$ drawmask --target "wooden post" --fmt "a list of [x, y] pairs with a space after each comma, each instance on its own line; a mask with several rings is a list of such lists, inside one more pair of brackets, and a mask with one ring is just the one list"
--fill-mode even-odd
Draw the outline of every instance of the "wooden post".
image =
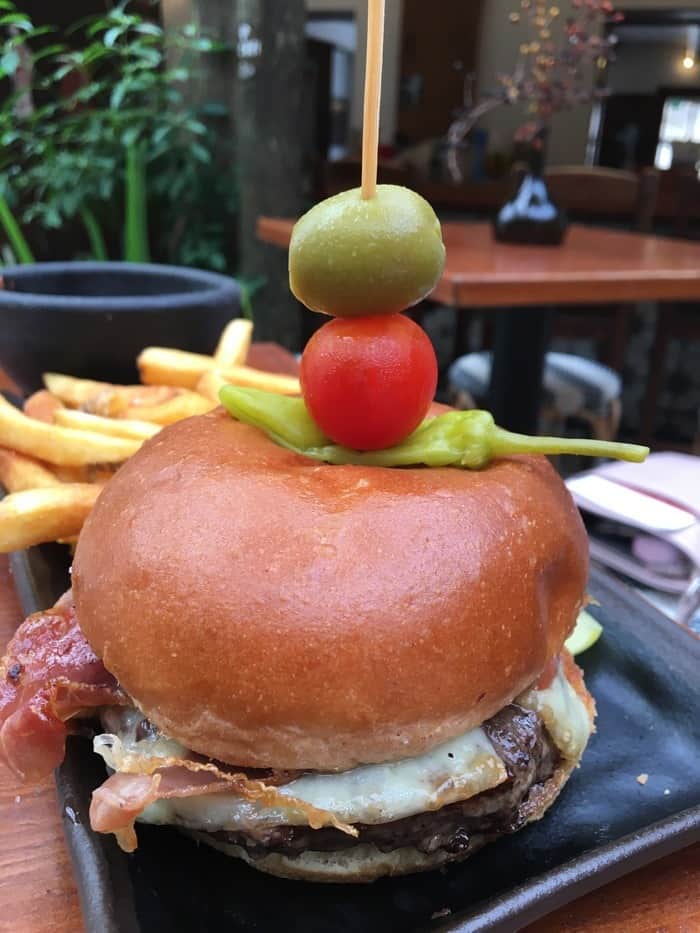
[[240, 198], [239, 244], [242, 276], [250, 281], [263, 277], [267, 283], [254, 299], [255, 336], [259, 340], [276, 340], [291, 349], [300, 349], [299, 316], [298, 307], [289, 290], [286, 253], [259, 242], [255, 232], [258, 216], [265, 215], [297, 217], [304, 207], [305, 178], [303, 168], [304, 153], [310, 143], [303, 130], [310, 124], [304, 107], [305, 32], [306, 13], [304, 0], [237, 0], [238, 61], [235, 101], [236, 145]]
[[265, 283], [253, 299], [256, 340], [275, 340], [292, 349], [300, 349], [299, 308], [289, 290], [286, 253], [258, 241], [254, 230], [259, 215], [296, 217], [304, 210], [307, 186], [304, 168], [304, 154], [310, 144], [310, 118], [305, 109], [305, 34], [306, 12], [304, 0], [161, 0], [165, 28], [194, 20], [236, 49], [237, 55], [224, 56], [206, 77], [207, 97], [227, 100], [232, 117], [228, 125], [230, 137], [225, 148], [235, 156], [239, 190], [238, 251], [240, 277], [249, 282], [264, 279]]

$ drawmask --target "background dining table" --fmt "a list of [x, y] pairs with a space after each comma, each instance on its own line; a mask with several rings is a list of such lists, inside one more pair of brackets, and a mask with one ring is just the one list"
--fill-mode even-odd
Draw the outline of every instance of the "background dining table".
[[[24, 784], [0, 765], [0, 930], [15, 933], [80, 933], [84, 928], [70, 858], [64, 843], [55, 786], [52, 779]], [[563, 907], [528, 927], [528, 933], [695, 933], [700, 930], [700, 844], [696, 844], [653, 863]], [[0, 655], [22, 617], [7, 557], [0, 554]], [[294, 370], [295, 361], [279, 347], [269, 345], [256, 348], [250, 361], [260, 368], [290, 372]], [[0, 369], [0, 390], [13, 391], [14, 387]]]
[[[536, 434], [542, 391], [544, 357], [548, 346], [552, 309], [558, 306], [658, 301], [663, 302], [700, 300], [700, 243], [572, 223], [564, 243], [557, 247], [504, 244], [494, 240], [491, 224], [483, 222], [446, 222], [442, 226], [447, 255], [444, 272], [429, 300], [457, 309], [502, 310], [496, 317], [493, 364], [488, 406], [498, 423], [511, 430]], [[295, 221], [286, 218], [260, 217], [256, 230], [261, 241], [287, 249]]]

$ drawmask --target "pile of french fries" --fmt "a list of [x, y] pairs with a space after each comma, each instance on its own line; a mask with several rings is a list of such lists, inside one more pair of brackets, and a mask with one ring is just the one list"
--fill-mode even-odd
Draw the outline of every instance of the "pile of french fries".
[[165, 426], [217, 407], [219, 390], [226, 383], [254, 387], [289, 395], [301, 394], [297, 378], [264, 372], [245, 365], [252, 340], [252, 323], [239, 318], [226, 325], [213, 357], [154, 346], [143, 351], [137, 361], [142, 384], [126, 386], [81, 379], [57, 373], [44, 373], [45, 388], [27, 399], [22, 412], [0, 396], [0, 485], [7, 494], [0, 502], [0, 554], [55, 540], [73, 545], [102, 488], [117, 468]]

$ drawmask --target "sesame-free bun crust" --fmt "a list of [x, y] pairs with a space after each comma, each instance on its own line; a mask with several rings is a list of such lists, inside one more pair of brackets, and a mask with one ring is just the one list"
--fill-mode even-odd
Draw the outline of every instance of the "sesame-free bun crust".
[[559, 477], [545, 459], [524, 457], [501, 460], [484, 470], [367, 468], [323, 465], [280, 448], [257, 429], [236, 422], [221, 410], [165, 428], [122, 467], [102, 493], [81, 534], [74, 561], [73, 582], [79, 621], [88, 641], [140, 708], [162, 731], [196, 752], [239, 766], [343, 771], [361, 763], [408, 758], [480, 724], [532, 683], [569, 635], [583, 601], [587, 570], [587, 540], [578, 512]]

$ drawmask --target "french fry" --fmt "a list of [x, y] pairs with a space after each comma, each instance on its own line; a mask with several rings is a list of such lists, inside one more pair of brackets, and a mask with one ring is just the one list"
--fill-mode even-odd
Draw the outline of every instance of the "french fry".
[[73, 409], [62, 409], [55, 412], [55, 423], [67, 427], [108, 435], [142, 440], [146, 440], [158, 433], [160, 427], [146, 421], [108, 418]]
[[[58, 374], [45, 374], [44, 379], [67, 404], [75, 404], [82, 412], [105, 419], [133, 420], [163, 426], [197, 414], [207, 413], [214, 406], [195, 392], [173, 385], [145, 385], [121, 386], [76, 379]], [[64, 423], [68, 424], [70, 417], [63, 414]], [[145, 435], [143, 428], [138, 438], [142, 440]], [[128, 436], [135, 437], [133, 430]], [[117, 435], [116, 427], [112, 432]], [[119, 432], [122, 437], [126, 432]]]
[[228, 384], [227, 381], [219, 370], [209, 370], [202, 376], [197, 384], [196, 389], [198, 393], [218, 405], [219, 403], [219, 392], [221, 388]]
[[152, 347], [143, 350], [138, 359], [138, 365], [142, 381], [148, 385], [160, 385], [165, 384], [195, 389], [202, 376], [211, 369], [219, 369], [227, 383], [262, 389], [287, 395], [301, 395], [300, 382], [294, 377], [270, 373], [244, 366], [234, 366], [220, 367], [213, 357], [165, 348]]
[[26, 416], [0, 396], [0, 446], [7, 447], [59, 466], [80, 466], [98, 463], [118, 463], [128, 459], [140, 448], [141, 442], [133, 439], [114, 437], [44, 423]]
[[245, 366], [246, 367], [229, 367], [221, 371], [227, 383], [244, 387], [255, 388], [284, 395], [294, 396], [301, 395], [301, 388], [299, 380], [295, 377], [271, 373]]
[[216, 406], [219, 402], [213, 402], [199, 394], [195, 392], [183, 390], [180, 394], [158, 405], [133, 405], [127, 409], [124, 415], [127, 418], [136, 419], [162, 426], [168, 425], [192, 416], [206, 413]]
[[252, 341], [253, 331], [253, 322], [240, 317], [231, 321], [223, 331], [214, 354], [214, 359], [217, 366], [223, 369], [232, 366], [243, 366], [246, 362]]
[[111, 387], [109, 383], [75, 378], [67, 375], [56, 373], [43, 373], [43, 380], [47, 390], [66, 405], [75, 408], [79, 408], [88, 402], [102, 391]]
[[178, 392], [178, 388], [173, 386], [118, 385], [90, 380], [79, 379], [62, 374], [46, 373], [42, 376], [46, 385], [50, 392], [71, 408], [82, 410], [105, 417], [121, 417], [131, 404], [158, 405], [174, 397]]
[[179, 394], [182, 390], [176, 387], [166, 386], [122, 386], [114, 385], [104, 389], [82, 406], [82, 411], [108, 418], [128, 418], [133, 417], [128, 414], [130, 407], [135, 405], [152, 406], [160, 405], [170, 400]]
[[19, 492], [27, 489], [42, 488], [61, 485], [61, 482], [53, 472], [34, 458], [23, 455], [14, 450], [0, 448], [0, 484], [9, 493]]
[[184, 351], [155, 347], [151, 347], [142, 351], [137, 360], [137, 364], [142, 382], [147, 385], [170, 385], [193, 390], [201, 377], [206, 371], [215, 368], [216, 364], [213, 357]]
[[22, 413], [0, 396], [0, 483], [9, 493], [0, 503], [0, 553], [17, 550], [49, 541], [74, 543], [102, 488], [122, 462], [130, 458], [146, 440], [156, 435], [162, 427], [191, 416], [205, 413], [217, 406], [220, 388], [231, 383], [291, 395], [300, 395], [300, 383], [294, 378], [261, 371], [245, 366], [252, 340], [253, 324], [238, 318], [224, 328], [213, 356], [155, 347], [144, 350], [138, 359], [142, 385], [118, 385], [101, 381], [75, 378], [61, 373], [44, 373], [45, 388], [27, 399]]
[[49, 488], [27, 490], [9, 494], [0, 503], [0, 554], [15, 551], [46, 542], [69, 538], [78, 534], [91, 510], [101, 489], [91, 484], [64, 484]]
[[24, 412], [27, 416], [50, 424], [54, 423], [54, 416], [56, 411], [64, 407], [62, 402], [48, 390], [41, 390], [36, 392], [25, 400], [23, 408]]
[[88, 399], [80, 406], [79, 410], [102, 417], [109, 418], [122, 418], [128, 407], [129, 401], [126, 391], [117, 391], [115, 387], [107, 386]]

